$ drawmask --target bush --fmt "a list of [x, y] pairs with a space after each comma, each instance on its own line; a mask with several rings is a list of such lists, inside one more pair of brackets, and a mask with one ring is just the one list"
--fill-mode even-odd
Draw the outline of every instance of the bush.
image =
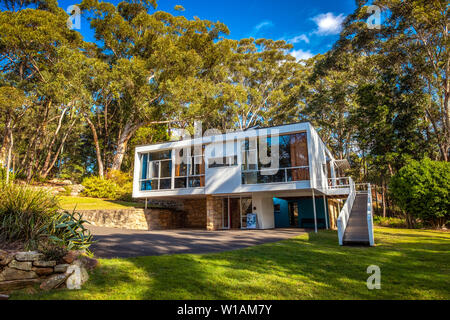
[[66, 211], [57, 215], [52, 222], [49, 239], [55, 243], [68, 250], [87, 250], [94, 240], [89, 230], [86, 229], [84, 225], [88, 223], [87, 221], [83, 220], [81, 214], [74, 212], [70, 213]]
[[405, 219], [389, 217], [374, 216], [373, 221], [374, 219], [374, 224], [380, 226], [384, 227], [397, 228], [407, 228], [407, 224]]
[[82, 184], [85, 188], [82, 194], [89, 197], [106, 199], [117, 200], [132, 201], [132, 179], [126, 174], [119, 171], [111, 171], [104, 179], [95, 176], [86, 178], [83, 180]]
[[18, 185], [10, 183], [8, 184], [2, 184], [0, 188], [0, 241], [7, 242], [21, 241], [25, 243], [28, 249], [36, 247], [39, 240], [46, 235], [53, 218], [58, 212], [58, 199], [41, 189], [37, 189], [24, 185]]
[[[82, 225], [86, 222], [73, 214], [63, 213], [59, 212], [59, 206], [58, 199], [45, 190], [31, 187], [26, 185], [19, 185], [11, 183], [0, 183], [0, 242], [8, 243], [19, 242], [23, 243], [26, 249], [31, 250], [39, 249], [42, 245], [46, 246], [50, 243], [65, 249], [87, 249], [92, 242], [92, 237], [88, 231]], [[71, 236], [67, 235], [71, 232]]]
[[392, 197], [405, 214], [408, 225], [410, 228], [414, 227], [418, 219], [431, 225], [436, 228], [440, 228], [449, 223], [450, 217], [450, 163], [446, 162], [431, 161], [427, 158], [421, 161], [411, 161], [392, 178], [389, 186]]

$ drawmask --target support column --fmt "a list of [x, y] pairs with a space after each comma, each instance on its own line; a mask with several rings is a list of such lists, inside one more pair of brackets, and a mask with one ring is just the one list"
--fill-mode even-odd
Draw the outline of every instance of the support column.
[[326, 197], [327, 196], [323, 195], [324, 205], [324, 212], [326, 227], [327, 230], [329, 230], [329, 224], [328, 219], [329, 221], [329, 215], [327, 211], [328, 208], [327, 204]]
[[222, 213], [223, 207], [222, 202], [222, 198], [215, 197], [211, 196], [207, 196], [206, 202], [207, 218], [207, 225], [206, 227], [208, 231], [212, 231], [219, 230], [222, 228]]
[[313, 205], [314, 217], [315, 229], [315, 233], [317, 233], [318, 232], [317, 219], [316, 205], [315, 200], [315, 194], [314, 189], [312, 189]]

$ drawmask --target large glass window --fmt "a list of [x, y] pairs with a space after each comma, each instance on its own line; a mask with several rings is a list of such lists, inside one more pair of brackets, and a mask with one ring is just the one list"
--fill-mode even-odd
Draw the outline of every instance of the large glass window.
[[[175, 169], [175, 189], [177, 189], [203, 187], [205, 186], [205, 167], [204, 152], [205, 148], [203, 145], [202, 150], [202, 154], [195, 154], [195, 148], [190, 149], [191, 153], [186, 157], [187, 163], [176, 164]], [[180, 156], [184, 157], [183, 156], [183, 152], [187, 150], [180, 150]]]
[[161, 152], [142, 154], [141, 157], [141, 191], [166, 190], [172, 188], [171, 178], [172, 174], [172, 167], [171, 150]]
[[[242, 151], [243, 159], [243, 163], [242, 184], [256, 184], [275, 183], [297, 181], [309, 180], [309, 165], [307, 139], [307, 134], [305, 132], [288, 135], [279, 136], [279, 169], [274, 171], [270, 164], [262, 164], [259, 159], [258, 153], [260, 149], [259, 143], [259, 139], [249, 140], [244, 142]], [[267, 156], [271, 156], [272, 139], [268, 136], [267, 141]]]

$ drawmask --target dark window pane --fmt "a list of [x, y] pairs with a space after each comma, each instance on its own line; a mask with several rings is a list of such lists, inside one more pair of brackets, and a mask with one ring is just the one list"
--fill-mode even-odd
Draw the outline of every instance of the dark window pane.
[[242, 183], [245, 184], [257, 184], [257, 172], [247, 172], [242, 174]]
[[188, 175], [188, 165], [186, 164], [178, 164], [180, 165], [176, 165], [175, 170], [175, 176], [178, 177], [184, 177]]
[[189, 188], [192, 188], [201, 187], [201, 181], [200, 177], [192, 177], [190, 178], [189, 179]]
[[157, 178], [159, 177], [159, 162], [150, 162], [149, 164], [149, 168], [148, 179]]
[[150, 159], [151, 161], [162, 160], [170, 160], [171, 158], [171, 150], [169, 150], [165, 151], [152, 153], [150, 153]]
[[160, 190], [164, 190], [171, 189], [171, 179], [161, 179], [160, 182]]
[[142, 164], [141, 173], [141, 179], [143, 180], [147, 179], [147, 175], [148, 161], [148, 154], [145, 154], [141, 155]]
[[168, 178], [172, 176], [172, 161], [162, 161], [161, 164], [161, 178]]
[[176, 178], [175, 181], [175, 187], [176, 189], [180, 189], [187, 188], [187, 178]]

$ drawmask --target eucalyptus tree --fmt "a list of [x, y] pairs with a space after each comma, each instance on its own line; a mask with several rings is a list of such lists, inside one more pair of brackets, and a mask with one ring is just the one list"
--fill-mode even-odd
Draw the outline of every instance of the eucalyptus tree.
[[[109, 77], [106, 81], [107, 85], [97, 93], [95, 108], [91, 108], [84, 118], [92, 123], [91, 130], [103, 131], [103, 138], [109, 135], [106, 130], [108, 122], [117, 135], [111, 145], [112, 160], [109, 169], [120, 170], [128, 143], [138, 129], [145, 126], [176, 122], [180, 120], [178, 115], [199, 115], [200, 110], [198, 100], [205, 99], [197, 93], [207, 87], [210, 80], [211, 65], [221, 61], [217, 59], [207, 60], [206, 52], [215, 46], [220, 34], [229, 32], [223, 24], [196, 19], [191, 21], [183, 17], [177, 17], [165, 12], [147, 13], [151, 7], [155, 7], [155, 3], [145, 2], [122, 2], [117, 5], [92, 0], [82, 1], [81, 8], [92, 13], [91, 26], [95, 31], [95, 37], [101, 43], [98, 56], [108, 67]], [[93, 121], [103, 117], [102, 123], [97, 121], [97, 127]], [[190, 88], [182, 93], [180, 88]], [[97, 150], [98, 158], [101, 150]]]
[[[9, 1], [10, 7], [24, 9], [16, 11], [1, 11], [0, 16], [0, 65], [4, 84], [16, 88], [24, 93], [30, 105], [30, 110], [25, 116], [26, 126], [22, 125], [21, 135], [25, 135], [21, 142], [24, 146], [20, 161], [21, 167], [26, 169], [28, 179], [40, 171], [42, 164], [46, 173], [51, 162], [49, 154], [55, 146], [58, 134], [62, 134], [63, 118], [73, 102], [71, 83], [67, 80], [73, 77], [76, 72], [70, 64], [64, 63], [65, 59], [71, 54], [67, 51], [78, 50], [82, 42], [81, 37], [78, 33], [67, 28], [67, 15], [62, 9], [58, 7], [56, 1]], [[22, 7], [32, 4], [36, 9]]]
[[435, 142], [440, 154], [441, 159], [449, 161], [450, 145], [450, 90], [449, 75], [450, 71], [449, 40], [449, 10], [448, 1], [444, 0], [425, 1], [421, 0], [375, 0], [372, 4], [378, 6], [384, 19], [380, 28], [369, 28], [367, 22], [372, 13], [367, 8], [368, 1], [359, 1], [357, 10], [347, 18], [341, 37], [334, 49], [337, 54], [350, 51], [368, 56], [378, 56], [376, 65], [378, 74], [397, 75], [397, 77], [388, 77], [390, 81], [395, 81], [400, 86], [399, 79], [408, 80], [407, 88], [413, 91], [408, 92], [423, 106], [423, 115], [419, 114], [425, 122], [429, 124], [424, 137], [431, 143]]
[[221, 111], [221, 115], [227, 119], [229, 126], [244, 130], [256, 125], [277, 123], [285, 121], [281, 114], [296, 91], [295, 86], [302, 67], [289, 52], [293, 46], [283, 41], [277, 41], [266, 39], [255, 39], [251, 38], [234, 42], [230, 52], [230, 57], [227, 63], [228, 75], [219, 86], [221, 91], [217, 99]]

